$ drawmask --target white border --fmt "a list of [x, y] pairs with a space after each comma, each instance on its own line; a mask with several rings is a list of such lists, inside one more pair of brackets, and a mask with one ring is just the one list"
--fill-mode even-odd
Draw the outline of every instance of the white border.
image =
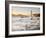
[[[41, 5], [28, 5], [16, 4], [9, 4], [9, 35], [14, 35], [25, 34], [34, 34], [39, 33], [43, 33], [43, 6]], [[23, 7], [35, 7], [40, 8], [40, 30], [36, 30], [30, 31], [12, 31], [12, 25], [11, 27], [12, 23], [11, 24], [12, 20], [11, 14], [12, 10], [11, 11], [12, 7], [12, 6], [16, 6]]]

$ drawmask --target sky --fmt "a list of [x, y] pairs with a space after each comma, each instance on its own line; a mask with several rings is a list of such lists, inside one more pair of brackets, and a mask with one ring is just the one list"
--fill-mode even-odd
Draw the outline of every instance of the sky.
[[12, 8], [13, 12], [11, 13], [18, 14], [30, 15], [31, 13], [31, 9], [33, 13], [35, 12], [36, 13], [40, 13], [40, 8], [30, 7], [14, 7]]

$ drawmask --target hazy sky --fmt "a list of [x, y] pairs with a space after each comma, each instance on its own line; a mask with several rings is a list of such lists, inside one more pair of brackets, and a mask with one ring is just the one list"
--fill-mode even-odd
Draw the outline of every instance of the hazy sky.
[[30, 15], [32, 9], [32, 12], [40, 13], [40, 8], [30, 7], [13, 7], [13, 13], [18, 14], [29, 14]]

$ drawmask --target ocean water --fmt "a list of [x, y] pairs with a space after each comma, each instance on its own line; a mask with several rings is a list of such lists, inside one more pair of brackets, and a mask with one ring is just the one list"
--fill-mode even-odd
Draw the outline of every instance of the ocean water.
[[40, 30], [40, 17], [25, 17], [23, 18], [15, 16], [12, 16], [12, 31], [25, 31], [36, 30]]

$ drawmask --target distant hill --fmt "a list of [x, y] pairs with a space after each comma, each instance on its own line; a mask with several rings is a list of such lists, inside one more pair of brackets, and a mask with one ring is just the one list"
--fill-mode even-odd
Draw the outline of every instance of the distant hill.
[[[29, 15], [17, 14], [19, 15], [13, 14], [11, 15], [14, 16], [18, 16], [29, 17]], [[32, 16], [39, 17], [40, 17], [40, 14], [32, 14]], [[31, 16], [31, 15], [30, 14], [30, 16]]]
[[40, 14], [33, 14], [33, 16], [38, 17], [40, 17]]

